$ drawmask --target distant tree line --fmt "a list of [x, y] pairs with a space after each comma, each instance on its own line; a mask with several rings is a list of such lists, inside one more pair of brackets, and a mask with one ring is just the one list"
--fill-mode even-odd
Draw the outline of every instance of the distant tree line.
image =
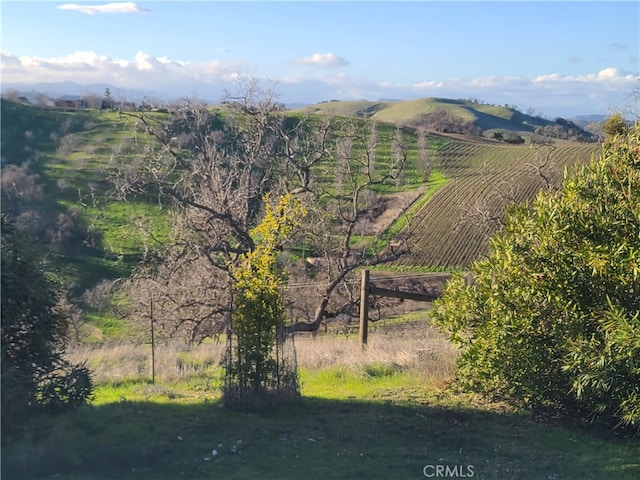
[[526, 142], [523, 137], [519, 135], [514, 133], [510, 133], [506, 134], [503, 131], [493, 132], [492, 138], [495, 140], [502, 141], [507, 143], [516, 144], [522, 144]]
[[433, 112], [423, 115], [413, 126], [426, 128], [440, 133], [463, 134], [476, 136], [480, 136], [482, 131], [478, 126], [474, 125], [474, 121], [470, 120], [466, 120], [458, 116], [451, 114], [443, 109], [438, 109]]
[[554, 124], [539, 126], [535, 128], [535, 133], [539, 135], [552, 138], [582, 142], [594, 142], [598, 141], [598, 136], [585, 130], [573, 122], [565, 119], [561, 117], [557, 117]]
[[40, 92], [36, 93], [29, 98], [15, 90], [8, 90], [3, 94], [3, 98], [9, 101], [36, 105], [42, 107], [58, 108], [68, 110], [85, 109], [114, 110], [130, 112], [137, 111], [158, 111], [167, 112], [167, 105], [163, 102], [157, 99], [147, 98], [137, 102], [129, 100], [114, 98], [107, 87], [103, 96], [95, 93], [85, 93], [75, 98], [52, 98], [45, 94]]

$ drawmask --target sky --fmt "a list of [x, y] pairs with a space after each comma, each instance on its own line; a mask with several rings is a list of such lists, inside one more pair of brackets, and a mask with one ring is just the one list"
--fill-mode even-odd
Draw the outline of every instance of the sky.
[[284, 104], [314, 103], [330, 100], [404, 100], [431, 97], [476, 99], [490, 104], [509, 105], [550, 118], [590, 114], [607, 114], [627, 108], [640, 89], [640, 1], [579, 2], [524, 1], [392, 1], [316, 1], [226, 1], [45, 2], [1, 0], [0, 73], [2, 86], [70, 81], [85, 85], [106, 83], [117, 88], [111, 94], [169, 99], [192, 97], [215, 103], [227, 92], [235, 92], [241, 79], [252, 78], [275, 90]]

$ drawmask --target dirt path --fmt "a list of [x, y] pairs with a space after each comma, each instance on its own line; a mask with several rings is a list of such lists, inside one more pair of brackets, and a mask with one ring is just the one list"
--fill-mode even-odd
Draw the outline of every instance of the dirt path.
[[424, 193], [424, 188], [421, 187], [417, 189], [396, 194], [381, 196], [378, 204], [374, 208], [370, 208], [359, 220], [356, 225], [354, 231], [355, 235], [379, 235], [389, 228], [398, 217], [414, 202]]

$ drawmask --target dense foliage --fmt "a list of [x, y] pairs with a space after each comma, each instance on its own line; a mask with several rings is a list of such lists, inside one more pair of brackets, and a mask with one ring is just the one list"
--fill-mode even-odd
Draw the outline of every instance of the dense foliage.
[[1, 387], [3, 434], [19, 429], [26, 416], [41, 407], [57, 410], [82, 404], [91, 394], [92, 384], [88, 370], [82, 365], [71, 365], [64, 358], [68, 324], [57, 308], [58, 296], [55, 285], [44, 269], [42, 257], [25, 235], [18, 232], [13, 225], [5, 221], [3, 216], [2, 228], [1, 301], [2, 372]]
[[585, 416], [598, 415], [617, 418], [620, 423], [640, 427], [640, 125], [610, 139], [603, 146], [601, 155], [566, 179], [560, 194], [542, 193], [530, 204], [515, 206], [508, 213], [505, 228], [493, 237], [490, 256], [472, 265], [473, 283], [458, 275], [448, 283], [443, 296], [434, 306], [434, 316], [437, 322], [463, 350], [459, 363], [459, 376], [466, 385], [486, 393], [508, 395], [529, 405], [560, 408]]
[[628, 125], [626, 120], [620, 113], [616, 113], [605, 120], [602, 127], [604, 134], [608, 137], [612, 137], [616, 135], [624, 135], [628, 129]]

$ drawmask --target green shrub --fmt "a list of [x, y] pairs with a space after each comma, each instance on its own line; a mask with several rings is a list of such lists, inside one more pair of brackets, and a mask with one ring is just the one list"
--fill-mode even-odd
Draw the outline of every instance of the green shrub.
[[466, 385], [486, 393], [508, 395], [529, 405], [559, 408], [586, 416], [594, 415], [613, 416], [622, 424], [640, 427], [640, 127], [636, 126], [625, 135], [611, 139], [603, 145], [602, 154], [565, 180], [562, 193], [541, 193], [531, 204], [512, 207], [508, 212], [505, 228], [493, 237], [490, 256], [472, 266], [473, 282], [467, 282], [461, 274], [455, 274], [434, 306], [434, 319], [464, 351], [459, 359], [459, 377]]
[[58, 306], [58, 293], [55, 284], [47, 273], [47, 266], [38, 246], [25, 235], [15, 230], [14, 226], [2, 216], [1, 282], [1, 354], [1, 405], [3, 442], [7, 438], [6, 434], [18, 432], [29, 415], [45, 407], [49, 410], [57, 410], [80, 405], [89, 397], [93, 387], [88, 369], [83, 365], [72, 365], [64, 358], [68, 320], [61, 315]]

